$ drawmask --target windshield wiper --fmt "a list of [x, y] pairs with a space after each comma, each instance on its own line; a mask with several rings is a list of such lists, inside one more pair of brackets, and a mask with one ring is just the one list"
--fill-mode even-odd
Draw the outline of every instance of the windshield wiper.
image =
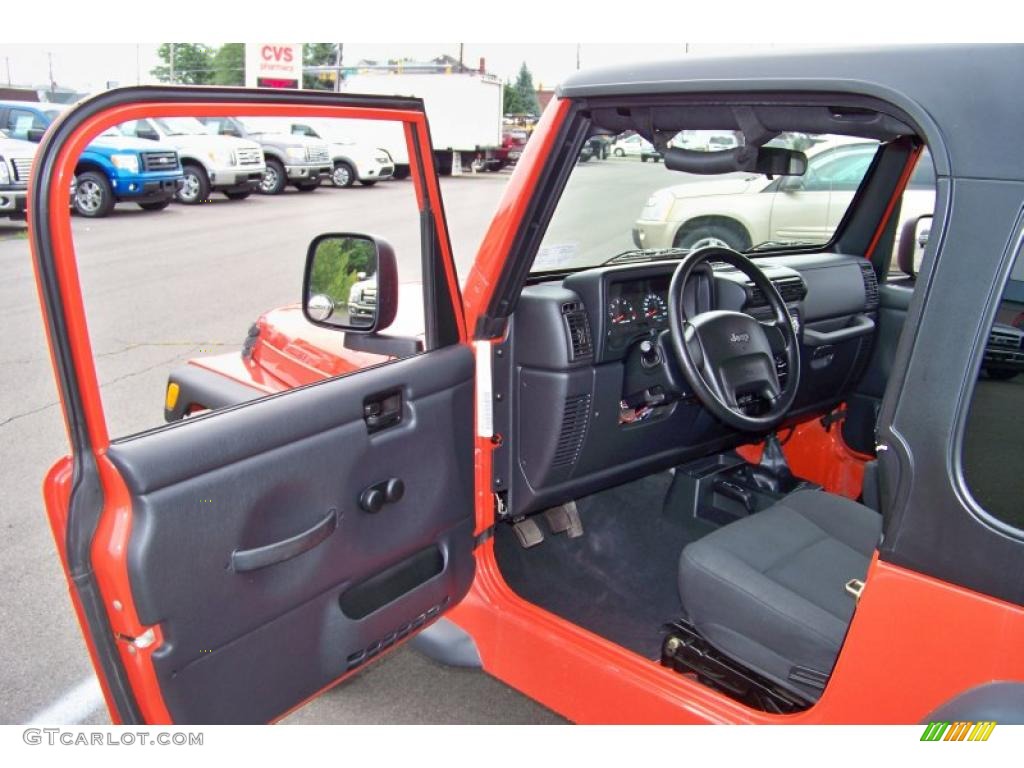
[[757, 244], [746, 250], [747, 253], [766, 250], [779, 249], [791, 247], [807, 246], [822, 245], [818, 242], [802, 240], [769, 240]]
[[675, 248], [664, 248], [660, 249], [633, 249], [621, 252], [602, 263], [602, 266], [629, 263], [638, 263], [674, 259], [679, 259], [689, 253], [689, 249]]

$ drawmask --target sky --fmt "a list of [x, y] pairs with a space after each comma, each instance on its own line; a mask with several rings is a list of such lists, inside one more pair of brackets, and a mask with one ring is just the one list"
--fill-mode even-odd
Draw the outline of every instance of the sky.
[[[73, 44], [0, 44], [0, 84], [8, 84], [8, 71], [13, 85], [46, 85], [49, 81], [49, 64], [52, 56], [53, 76], [58, 85], [86, 92], [105, 89], [109, 81], [123, 86], [151, 82], [150, 70], [159, 63], [156, 43]], [[577, 69], [577, 43], [463, 43], [463, 62], [475, 69], [481, 57], [485, 58], [487, 71], [506, 80], [513, 80], [524, 60], [532, 73], [535, 86], [551, 88]], [[630, 44], [583, 43], [579, 45], [580, 66], [584, 68], [697, 54], [732, 53], [755, 50], [753, 45], [729, 44], [664, 43]], [[416, 60], [427, 60], [446, 53], [458, 58], [459, 43], [344, 43], [343, 64], [354, 64], [362, 59], [412, 58]], [[759, 49], [772, 47], [760, 44]]]

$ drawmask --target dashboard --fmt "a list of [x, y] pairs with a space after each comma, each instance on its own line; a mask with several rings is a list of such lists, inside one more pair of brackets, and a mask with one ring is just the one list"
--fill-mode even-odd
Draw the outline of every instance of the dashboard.
[[[602, 266], [527, 286], [521, 293], [505, 339], [495, 348], [494, 379], [494, 431], [502, 436], [494, 455], [495, 492], [503, 495], [509, 514], [524, 514], [558, 504], [643, 474], [749, 441], [750, 435], [737, 433], [716, 419], [685, 388], [667, 387], [665, 398], [658, 392], [662, 366], [649, 364], [650, 343], [669, 331], [669, 286], [678, 261]], [[827, 412], [844, 398], [866, 364], [872, 347], [878, 288], [870, 264], [860, 257], [835, 254], [805, 254], [760, 258], [757, 262], [785, 299], [800, 343], [800, 378], [792, 418]], [[696, 270], [683, 293], [681, 311], [688, 317], [715, 309], [741, 311], [767, 322], [772, 314], [765, 298], [746, 276], [723, 263]]]

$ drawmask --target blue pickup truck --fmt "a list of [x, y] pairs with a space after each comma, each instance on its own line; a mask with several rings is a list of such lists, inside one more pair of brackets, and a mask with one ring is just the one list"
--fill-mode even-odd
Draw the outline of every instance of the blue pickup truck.
[[[107, 216], [117, 202], [133, 202], [146, 210], [161, 210], [169, 205], [183, 181], [183, 171], [177, 152], [169, 148], [154, 149], [152, 143], [124, 136], [112, 128], [98, 137], [86, 147], [78, 161], [75, 174], [76, 190], [73, 200], [74, 210], [83, 217], [96, 218]], [[12, 138], [38, 142], [49, 125], [68, 107], [60, 104], [8, 101], [0, 101], [0, 127]]]

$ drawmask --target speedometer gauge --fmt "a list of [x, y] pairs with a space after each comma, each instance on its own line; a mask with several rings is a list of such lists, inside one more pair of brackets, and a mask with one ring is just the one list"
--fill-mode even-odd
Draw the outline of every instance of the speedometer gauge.
[[613, 326], [622, 326], [633, 322], [637, 319], [635, 309], [632, 304], [628, 299], [620, 297], [612, 300], [609, 305], [608, 309], [610, 322]]
[[652, 293], [646, 295], [643, 299], [641, 307], [643, 316], [649, 323], [661, 323], [667, 321], [668, 315], [666, 300], [657, 294]]

